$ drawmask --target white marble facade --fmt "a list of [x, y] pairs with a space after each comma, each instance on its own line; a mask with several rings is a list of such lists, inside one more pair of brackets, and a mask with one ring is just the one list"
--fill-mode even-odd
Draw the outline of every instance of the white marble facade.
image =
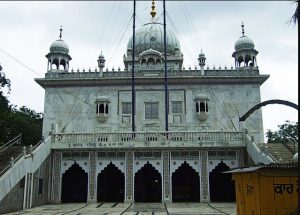
[[[124, 201], [134, 202], [134, 182], [135, 174], [148, 162], [161, 176], [162, 201], [172, 201], [172, 174], [185, 162], [199, 175], [200, 201], [205, 202], [210, 201], [209, 182], [209, 175], [218, 164], [223, 163], [230, 168], [234, 168], [244, 164], [245, 139], [239, 125], [239, 118], [255, 105], [261, 102], [260, 87], [269, 76], [260, 74], [256, 61], [257, 52], [254, 48], [254, 42], [243, 34], [237, 41], [234, 54], [235, 68], [204, 68], [206, 59], [202, 51], [198, 58], [200, 69], [191, 69], [185, 70], [182, 65], [183, 61], [183, 53], [181, 53], [179, 41], [169, 28], [167, 50], [168, 84], [168, 99], [169, 111], [167, 115], [169, 127], [169, 131], [165, 133], [165, 95], [163, 77], [164, 56], [162, 52], [163, 37], [161, 24], [152, 22], [146, 24], [137, 30], [139, 38], [134, 58], [135, 64], [135, 135], [133, 135], [132, 126], [131, 104], [132, 100], [131, 72], [132, 58], [132, 37], [129, 41], [124, 59], [125, 71], [104, 70], [105, 60], [102, 52], [98, 60], [99, 70], [78, 71], [70, 70], [70, 62], [69, 48], [61, 37], [52, 44], [48, 56], [48, 68], [45, 78], [35, 79], [45, 90], [43, 133], [45, 137], [52, 133], [52, 155], [53, 161], [51, 202], [61, 202], [61, 186], [63, 174], [75, 163], [88, 175], [88, 194], [87, 201], [93, 202], [97, 201], [97, 176], [111, 163], [124, 174], [125, 182]], [[261, 110], [256, 110], [247, 120], [245, 124], [248, 134], [252, 135], [256, 142], [263, 142], [264, 136]], [[113, 157], [98, 155], [109, 151], [120, 153]], [[150, 158], [144, 157], [139, 155], [151, 151], [157, 153]], [[251, 59], [247, 54], [251, 50]]]

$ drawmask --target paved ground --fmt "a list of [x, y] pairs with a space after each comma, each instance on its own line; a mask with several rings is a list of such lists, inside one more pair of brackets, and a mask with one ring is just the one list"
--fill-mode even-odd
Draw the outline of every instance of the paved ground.
[[164, 204], [158, 203], [136, 203], [132, 204], [128, 203], [93, 203], [89, 204], [83, 203], [77, 203], [75, 204], [68, 204], [50, 205], [46, 205], [30, 209], [19, 211], [12, 213], [7, 214], [14, 215], [19, 215], [23, 214], [26, 215], [30, 214], [35, 215], [62, 215], [66, 214], [71, 215], [127, 215], [225, 215], [236, 215], [236, 203], [212, 203], [208, 204], [202, 203], [168, 203]]

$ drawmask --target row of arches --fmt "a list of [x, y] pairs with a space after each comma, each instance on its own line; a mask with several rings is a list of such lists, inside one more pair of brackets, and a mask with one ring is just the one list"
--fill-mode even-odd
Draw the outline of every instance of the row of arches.
[[[188, 163], [184, 162], [171, 176], [172, 190], [172, 198], [173, 202], [200, 202], [200, 179], [199, 175]], [[135, 202], [162, 202], [162, 178], [160, 173], [148, 162], [134, 175], [134, 196]], [[114, 164], [110, 163], [97, 176], [97, 202], [124, 202], [125, 190], [125, 176]], [[61, 201], [64, 203], [68, 203], [87, 202], [88, 179], [88, 175], [76, 162], [62, 175], [62, 184]], [[231, 175], [222, 173], [224, 171], [228, 170], [229, 168], [225, 163], [221, 162], [209, 175], [210, 193], [210, 198], [211, 202], [228, 202], [235, 201], [235, 194], [234, 183], [231, 179]]]

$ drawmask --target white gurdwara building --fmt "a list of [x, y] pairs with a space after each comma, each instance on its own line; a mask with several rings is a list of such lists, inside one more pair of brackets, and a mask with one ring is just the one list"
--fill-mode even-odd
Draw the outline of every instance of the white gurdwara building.
[[[105, 57], [101, 54], [98, 59], [99, 68], [95, 70], [77, 71], [70, 69], [71, 58], [68, 45], [60, 38], [51, 44], [50, 51], [46, 56], [48, 60], [48, 68], [45, 78], [39, 78], [35, 81], [45, 89], [45, 97], [43, 131], [43, 137], [51, 136], [51, 150], [47, 161], [50, 171], [48, 178], [48, 200], [53, 203], [68, 202], [168, 202], [192, 201], [196, 202], [235, 201], [234, 187], [230, 175], [220, 173], [230, 168], [242, 166], [251, 161], [258, 161], [258, 154], [246, 147], [249, 141], [263, 142], [264, 135], [261, 110], [258, 110], [248, 118], [245, 124], [239, 124], [239, 117], [250, 109], [253, 105], [261, 102], [260, 87], [270, 75], [261, 75], [256, 62], [257, 52], [254, 47], [254, 42], [242, 32], [242, 36], [236, 41], [232, 56], [235, 62], [235, 68], [210, 68], [205, 65], [206, 56], [201, 52], [198, 57], [200, 69], [184, 69], [180, 42], [174, 33], [167, 27], [166, 33], [167, 41], [167, 95], [168, 113], [165, 112], [164, 57], [164, 32], [162, 24], [153, 21], [142, 26], [135, 32], [134, 73], [135, 131], [132, 133], [132, 51], [133, 39], [129, 40], [123, 59], [125, 67], [124, 71], [118, 70], [105, 70]], [[165, 119], [167, 115], [168, 131], [166, 131]]]

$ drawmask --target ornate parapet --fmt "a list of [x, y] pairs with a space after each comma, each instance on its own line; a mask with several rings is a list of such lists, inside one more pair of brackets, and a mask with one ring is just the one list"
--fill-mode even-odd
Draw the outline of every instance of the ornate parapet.
[[138, 132], [134, 133], [130, 132], [126, 133], [58, 133], [52, 134], [52, 149], [58, 149], [81, 148], [87, 149], [102, 148], [121, 148], [125, 149], [140, 148], [170, 148], [168, 147], [183, 148], [187, 147], [196, 148], [205, 148], [228, 147], [244, 147], [245, 143], [244, 138], [245, 136], [243, 131], [212, 131], [202, 132], [194, 131], [180, 132]]

